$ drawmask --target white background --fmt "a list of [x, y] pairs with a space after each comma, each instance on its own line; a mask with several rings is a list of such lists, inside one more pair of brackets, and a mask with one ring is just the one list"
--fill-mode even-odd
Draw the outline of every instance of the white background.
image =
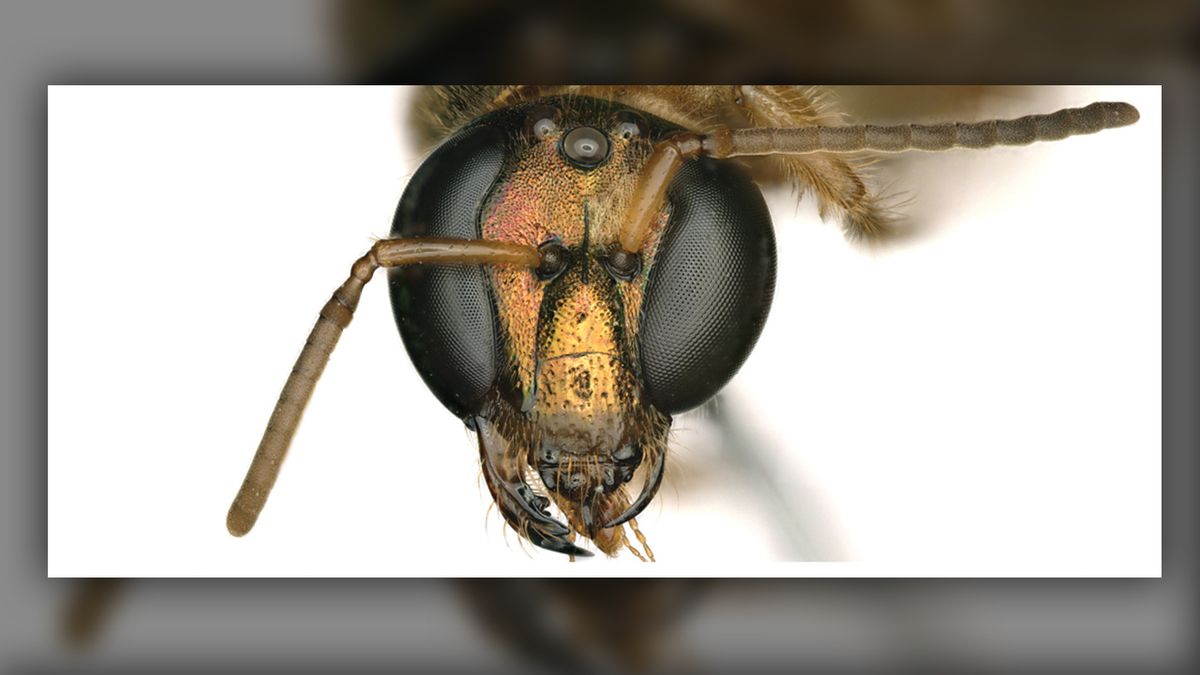
[[1027, 148], [921, 155], [907, 159], [897, 187], [913, 191], [915, 213], [936, 214], [923, 238], [879, 252], [849, 245], [806, 204], [769, 194], [778, 232], [779, 278], [774, 309], [758, 347], [721, 401], [750, 442], [738, 452], [723, 447], [702, 415], [683, 418], [666, 485], [640, 522], [661, 562], [650, 567], [624, 556], [569, 565], [507, 533], [480, 478], [473, 438], [429, 393], [408, 362], [392, 320], [384, 281], [371, 283], [311, 402], [278, 484], [254, 532], [240, 540], [228, 536], [223, 521], [279, 390], [320, 307], [374, 237], [385, 236], [403, 185], [419, 162], [402, 137], [405, 91], [387, 88], [53, 87], [49, 93], [49, 573], [53, 576], [330, 576], [659, 574], [664, 575], [1159, 575], [1161, 545], [1160, 89], [1154, 88], [1041, 89], [1022, 102], [996, 101], [982, 116], [1014, 116], [1106, 99], [1137, 104], [1143, 119], [1134, 127]]

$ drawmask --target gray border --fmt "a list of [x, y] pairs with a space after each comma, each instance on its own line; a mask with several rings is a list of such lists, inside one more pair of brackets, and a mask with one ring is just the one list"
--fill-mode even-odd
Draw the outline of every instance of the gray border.
[[[814, 665], [831, 670], [923, 669], [936, 666], [993, 670], [1081, 668], [1090, 672], [1173, 671], [1195, 663], [1195, 466], [1197, 393], [1195, 264], [1197, 208], [1197, 63], [1194, 14], [1185, 14], [1182, 29], [1165, 34], [1160, 42], [1133, 46], [1155, 57], [1094, 51], [1094, 69], [1086, 59], [1015, 68], [1008, 80], [1092, 82], [1111, 78], [1164, 84], [1163, 359], [1164, 579], [1095, 581], [775, 581], [717, 582], [702, 587], [702, 602], [678, 628], [687, 643], [698, 645], [704, 669]], [[322, 47], [295, 43], [317, 38], [291, 16], [308, 9], [285, 3], [97, 3], [103, 11], [84, 10], [84, 3], [44, 2], [4, 6], [0, 30], [0, 76], [3, 82], [0, 200], [0, 284], [5, 322], [0, 371], [5, 390], [0, 425], [4, 432], [0, 494], [4, 545], [0, 547], [0, 596], [6, 597], [0, 634], [0, 663], [20, 671], [178, 669], [181, 655], [195, 671], [234, 665], [266, 670], [289, 665], [289, 657], [263, 652], [225, 658], [197, 656], [211, 642], [193, 632], [152, 650], [114, 628], [115, 649], [89, 660], [62, 660], [56, 651], [52, 620], [71, 583], [45, 579], [46, 431], [45, 271], [46, 249], [46, 83], [324, 82], [336, 70], [318, 65]], [[229, 581], [145, 581], [127, 602], [134, 631], [147, 620], [166, 626], [201, 607], [253, 625], [280, 613], [366, 606], [374, 595], [394, 596], [396, 631], [415, 619], [448, 616], [433, 609], [455, 598], [443, 582]], [[418, 653], [357, 652], [336, 648], [329, 664], [371, 671], [388, 662], [426, 664], [441, 670], [519, 667], [483, 646], [464, 650], [435, 640]], [[902, 660], [874, 661], [849, 644], [842, 649], [813, 637], [830, 634], [821, 607], [876, 620]], [[952, 642], [963, 622], [974, 625], [992, 648]], [[938, 80], [917, 63], [917, 76], [892, 62], [887, 79]], [[861, 63], [858, 68], [819, 78], [849, 82], [871, 74]], [[819, 79], [811, 67], [772, 70], [807, 75], [780, 79]], [[196, 51], [194, 34], [211, 40], [211, 49]], [[756, 621], [734, 623], [748, 604]], [[1112, 658], [1113, 644], [1127, 648], [1127, 658]], [[323, 633], [327, 641], [341, 634], [333, 623]], [[307, 640], [303, 623], [291, 639]], [[450, 620], [447, 635], [462, 635]], [[948, 78], [974, 79], [959, 70]], [[300, 669], [325, 669], [311, 662]]]

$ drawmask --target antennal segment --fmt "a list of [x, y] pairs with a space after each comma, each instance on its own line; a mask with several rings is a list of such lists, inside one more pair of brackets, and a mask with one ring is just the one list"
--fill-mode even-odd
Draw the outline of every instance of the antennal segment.
[[1039, 141], [1050, 141], [1131, 125], [1140, 118], [1135, 106], [1120, 102], [1097, 102], [1082, 108], [1063, 109], [1049, 114], [1031, 115], [1011, 120], [990, 120], [981, 122], [928, 125], [913, 124], [889, 126], [866, 125], [801, 127], [797, 128], [755, 128], [717, 131], [706, 136], [703, 143], [705, 154], [715, 158], [780, 154], [875, 152], [901, 152], [915, 150], [935, 152], [958, 148], [980, 149], [998, 146], [1020, 146]]

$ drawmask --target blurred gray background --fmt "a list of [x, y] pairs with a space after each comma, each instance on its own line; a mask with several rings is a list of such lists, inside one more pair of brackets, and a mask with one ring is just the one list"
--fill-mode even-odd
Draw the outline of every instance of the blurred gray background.
[[[707, 2], [609, 3], [596, 12], [537, 2], [518, 12], [496, 3], [459, 1], [398, 4], [371, 2], [4, 2], [0, 14], [0, 245], [3, 311], [0, 500], [0, 664], [7, 672], [212, 670], [371, 671], [419, 666], [436, 671], [525, 671], [531, 665], [579, 670], [753, 671], [812, 667], [825, 671], [924, 671], [937, 667], [977, 671], [1176, 672], [1195, 664], [1195, 600], [1195, 357], [1196, 87], [1200, 24], [1194, 3], [1002, 3], [862, 1], [820, 4]], [[45, 243], [46, 84], [175, 83], [291, 83], [482, 81], [506, 78], [533, 81], [814, 81], [850, 83], [1151, 83], [1164, 85], [1164, 579], [1063, 581], [847, 581], [643, 582], [171, 581], [81, 582], [45, 579], [45, 274], [78, 274], [85, 283], [87, 270], [57, 270]], [[931, 95], [899, 112], [914, 119], [956, 105]]]

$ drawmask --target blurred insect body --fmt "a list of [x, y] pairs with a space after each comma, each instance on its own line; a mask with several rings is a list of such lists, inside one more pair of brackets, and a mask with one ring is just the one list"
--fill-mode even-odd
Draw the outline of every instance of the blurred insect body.
[[[735, 156], [748, 158], [759, 182], [786, 182], [816, 197], [822, 215], [838, 219], [850, 238], [882, 239], [894, 230], [893, 220], [864, 180], [865, 153], [1022, 145], [1132, 124], [1138, 112], [1126, 103], [1105, 103], [1012, 120], [937, 125], [847, 126], [826, 107], [818, 91], [793, 87], [586, 87], [453, 87], [424, 89], [416, 107], [426, 141], [439, 144], [412, 178], [396, 210], [390, 239], [377, 242], [325, 306], [287, 383], [226, 523], [233, 535], [245, 535], [257, 520], [313, 387], [375, 268], [388, 267], [392, 302], [402, 339], [420, 375], [442, 404], [476, 432], [484, 479], [507, 523], [537, 546], [573, 556], [591, 554], [575, 542], [580, 534], [609, 556], [626, 547], [640, 558], [654, 558], [634, 519], [652, 500], [663, 478], [671, 417], [714, 396], [748, 357], [767, 318], [773, 296], [776, 255], [770, 215], [755, 182]], [[626, 523], [642, 547], [638, 550], [624, 530]], [[565, 524], [551, 516], [551, 504], [565, 516]]]

